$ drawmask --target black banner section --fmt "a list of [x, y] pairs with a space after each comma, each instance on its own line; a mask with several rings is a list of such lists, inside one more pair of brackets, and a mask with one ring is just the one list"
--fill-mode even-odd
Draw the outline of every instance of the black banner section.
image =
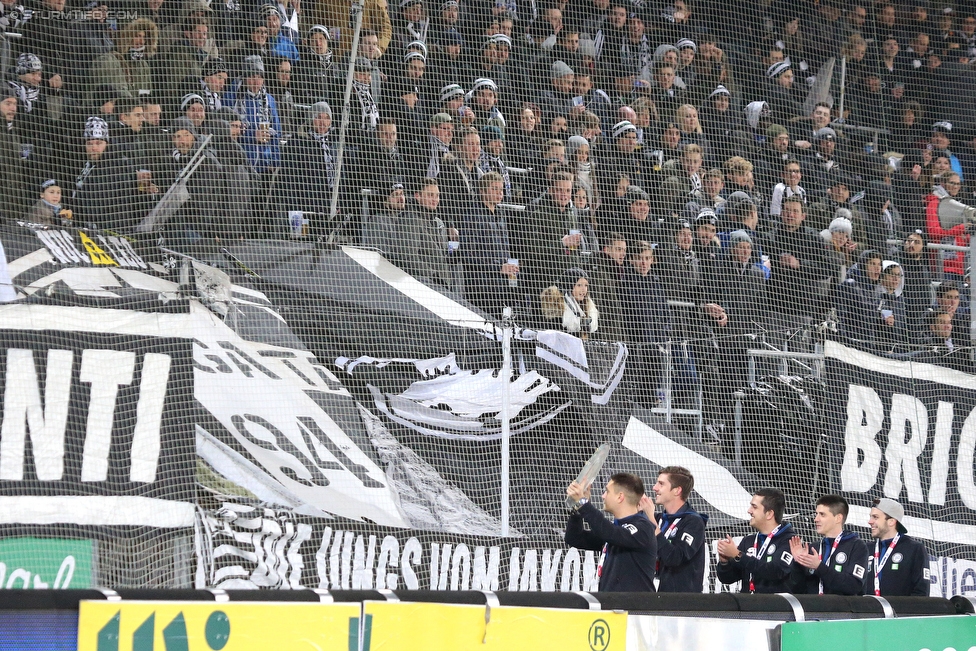
[[0, 330], [0, 392], [3, 420], [0, 430], [0, 493], [4, 506], [3, 523], [144, 526], [187, 526], [174, 521], [185, 520], [185, 506], [176, 511], [152, 506], [159, 500], [189, 502], [194, 498], [195, 455], [192, 346], [190, 340], [48, 330], [28, 331]]
[[833, 398], [826, 413], [828, 425], [828, 477], [833, 486], [858, 507], [851, 516], [863, 516], [876, 498], [887, 497], [898, 500], [905, 507], [907, 528], [917, 537], [924, 538], [930, 552], [937, 555], [970, 555], [976, 540], [976, 490], [973, 459], [976, 442], [976, 379], [972, 375], [933, 365], [879, 357], [829, 341], [825, 347], [828, 392]]

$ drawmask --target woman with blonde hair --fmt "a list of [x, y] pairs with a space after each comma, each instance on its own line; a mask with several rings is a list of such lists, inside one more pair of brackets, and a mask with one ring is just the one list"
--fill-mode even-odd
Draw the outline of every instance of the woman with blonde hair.
[[149, 60], [155, 56], [159, 39], [159, 30], [154, 22], [146, 18], [139, 18], [129, 23], [122, 28], [115, 40], [115, 49], [96, 58], [91, 67], [91, 82], [89, 86], [89, 101], [95, 89], [101, 86], [112, 86], [122, 97], [133, 98], [150, 94], [153, 89], [152, 74]]
[[566, 270], [560, 278], [557, 285], [550, 286], [543, 291], [540, 297], [543, 317], [550, 321], [561, 319], [564, 330], [586, 340], [590, 334], [596, 333], [598, 328], [599, 312], [589, 294], [589, 276], [581, 268], [571, 268]]
[[688, 145], [697, 145], [702, 151], [703, 156], [708, 157], [710, 153], [709, 140], [704, 134], [702, 127], [699, 121], [699, 117], [697, 108], [690, 104], [685, 104], [678, 107], [675, 113], [675, 123], [681, 132], [681, 136], [679, 147], [683, 148]]

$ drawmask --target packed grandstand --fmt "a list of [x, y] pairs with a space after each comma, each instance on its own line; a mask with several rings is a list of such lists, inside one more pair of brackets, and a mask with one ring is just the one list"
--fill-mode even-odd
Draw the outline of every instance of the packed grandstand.
[[[654, 434], [698, 451], [718, 495], [728, 467], [745, 487], [774, 484], [786, 490], [791, 510], [810, 510], [817, 487], [911, 500], [941, 558], [964, 556], [976, 501], [966, 469], [965, 403], [971, 410], [970, 224], [976, 216], [976, 4], [838, 1], [386, 0], [345, 1], [159, 0], [1, 2], [0, 234], [10, 268], [0, 292], [7, 332], [64, 330], [60, 335], [12, 335], [50, 375], [61, 346], [87, 355], [93, 340], [137, 352], [139, 362], [112, 387], [144, 382], [154, 356], [135, 336], [167, 337], [175, 370], [196, 378], [192, 389], [166, 388], [167, 411], [197, 427], [162, 420], [166, 499], [196, 504], [164, 524], [140, 517], [4, 520], [5, 534], [50, 534], [49, 525], [132, 527], [121, 539], [101, 528], [102, 572], [121, 585], [283, 587], [350, 582], [315, 564], [316, 553], [352, 554], [352, 535], [386, 535], [399, 526], [434, 544], [424, 580], [438, 588], [437, 545], [460, 544], [429, 533], [487, 536], [530, 534], [557, 550], [564, 513], [551, 505], [599, 443], [614, 442], [610, 466], [653, 470], [675, 462], [645, 447]], [[157, 469], [116, 468], [106, 443], [104, 471], [68, 462], [82, 493], [99, 480], [124, 493]], [[501, 327], [515, 331], [515, 403], [503, 420], [497, 379]], [[271, 572], [242, 543], [257, 520], [262, 533], [298, 549]], [[498, 504], [499, 444], [510, 422], [514, 436], [511, 507]], [[715, 522], [741, 527], [742, 507], [707, 500]], [[42, 482], [47, 472], [29, 462], [22, 473], [3, 461], [0, 478]], [[874, 452], [874, 434], [898, 421], [904, 440]], [[897, 399], [918, 395], [907, 430]], [[206, 306], [207, 319], [180, 302], [190, 294]], [[330, 428], [302, 414], [313, 408], [329, 415]], [[587, 575], [577, 551], [572, 587]], [[153, 550], [143, 564], [127, 555], [131, 549]], [[201, 333], [218, 320], [234, 334]], [[40, 407], [40, 388], [17, 408]], [[183, 528], [177, 537], [157, 536], [159, 526]], [[86, 426], [74, 406], [67, 428]], [[53, 274], [47, 263], [87, 270]], [[140, 395], [118, 393], [134, 412]], [[115, 266], [111, 280], [88, 272]], [[930, 426], [950, 439], [925, 439]], [[960, 530], [938, 529], [958, 517]]]

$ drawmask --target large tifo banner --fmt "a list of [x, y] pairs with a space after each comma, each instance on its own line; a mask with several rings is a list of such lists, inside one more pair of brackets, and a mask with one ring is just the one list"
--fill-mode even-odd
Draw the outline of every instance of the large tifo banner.
[[[743, 429], [807, 419], [810, 431], [745, 432], [744, 464], [736, 465], [729, 442], [709, 446], [689, 426], [637, 405], [641, 378], [627, 346], [616, 342], [583, 341], [565, 332], [515, 330], [511, 379], [502, 377], [502, 333], [460, 297], [422, 284], [372, 251], [295, 242], [256, 242], [188, 255], [138, 249], [94, 231], [0, 227], [8, 274], [20, 297], [0, 306], [0, 586], [5, 587], [85, 587], [93, 583], [145, 587], [473, 589], [532, 591], [596, 590], [596, 553], [566, 548], [564, 490], [599, 444], [612, 445], [597, 486], [619, 471], [636, 472], [651, 486], [661, 466], [682, 464], [696, 475], [692, 506], [709, 516], [708, 540], [748, 533], [746, 508], [753, 490], [769, 484], [785, 489], [789, 513], [807, 514], [822, 491], [842, 490], [854, 507], [849, 523], [864, 536], [871, 499], [888, 495], [906, 504], [906, 526], [932, 553], [933, 595], [976, 592], [976, 491], [973, 474], [976, 378], [939, 367], [881, 358], [828, 342], [825, 395], [772, 407], [779, 414], [744, 409]], [[510, 417], [509, 536], [502, 538], [502, 409]], [[723, 590], [708, 567], [702, 588]], [[808, 518], [793, 520], [804, 536], [814, 535]]]

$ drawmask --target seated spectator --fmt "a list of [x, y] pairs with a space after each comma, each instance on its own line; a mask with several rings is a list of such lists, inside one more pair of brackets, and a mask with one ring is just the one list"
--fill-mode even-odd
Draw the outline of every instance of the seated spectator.
[[540, 158], [540, 139], [538, 125], [538, 118], [534, 109], [524, 105], [519, 114], [520, 118], [517, 124], [508, 130], [508, 136], [506, 142], [506, 147], [511, 165], [521, 169], [525, 169], [536, 166]]
[[702, 192], [703, 206], [719, 211], [726, 204], [726, 197], [724, 193], [724, 174], [719, 168], [711, 168], [702, 175]]
[[715, 298], [721, 297], [721, 301], [728, 315], [730, 334], [745, 335], [756, 331], [757, 327], [762, 324], [767, 307], [765, 297], [767, 277], [764, 269], [754, 253], [752, 237], [744, 229], [730, 232], [728, 252], [720, 259], [717, 270], [717, 282], [713, 285], [717, 290]]
[[100, 55], [95, 59], [91, 69], [87, 87], [93, 89], [100, 85], [110, 85], [116, 88], [122, 97], [137, 98], [149, 95], [153, 90], [151, 63], [155, 56], [158, 44], [158, 27], [149, 19], [137, 19], [124, 26], [115, 38], [115, 47], [111, 52]]
[[295, 62], [293, 74], [297, 101], [304, 104], [312, 104], [319, 101], [335, 102], [336, 85], [340, 73], [332, 51], [327, 27], [313, 24], [303, 42], [299, 61]]
[[596, 257], [590, 290], [592, 296], [597, 304], [602, 306], [603, 311], [600, 338], [609, 341], [624, 341], [624, 335], [620, 294], [620, 286], [624, 277], [633, 270], [627, 263], [627, 241], [621, 233], [611, 232], [606, 235], [602, 249]]
[[268, 29], [268, 41], [271, 54], [276, 57], [288, 59], [292, 61], [298, 60], [299, 56], [298, 49], [287, 32], [282, 29], [282, 16], [276, 5], [264, 4], [261, 8], [261, 13], [264, 19], [265, 25]]
[[479, 168], [484, 171], [493, 171], [502, 176], [505, 184], [505, 201], [511, 201], [513, 188], [507, 165], [504, 159], [505, 141], [504, 135], [499, 127], [490, 125], [483, 128], [481, 134], [483, 144]]
[[803, 157], [804, 174], [810, 178], [814, 188], [821, 189], [828, 186], [828, 179], [836, 178], [849, 172], [856, 172], [857, 168], [854, 163], [839, 155], [836, 148], [837, 142], [837, 135], [833, 128], [825, 127], [814, 132], [812, 138], [812, 144]]
[[557, 284], [557, 280], [567, 264], [583, 265], [584, 258], [597, 250], [597, 241], [590, 222], [578, 213], [572, 203], [573, 175], [567, 172], [559, 172], [554, 175], [545, 194], [530, 203], [519, 222], [513, 222], [511, 231], [514, 235], [520, 262], [520, 280], [529, 296], [538, 296], [544, 288]]
[[286, 58], [281, 58], [272, 61], [274, 73], [268, 84], [268, 92], [276, 99], [276, 105], [282, 125], [282, 139], [287, 140], [296, 135], [304, 119], [304, 111], [297, 107], [293, 92], [294, 86], [292, 82], [293, 74], [293, 62]]
[[723, 85], [719, 85], [708, 95], [708, 103], [700, 110], [699, 118], [704, 133], [714, 148], [713, 156], [717, 160], [723, 161], [734, 155], [735, 148], [733, 134], [744, 129], [744, 123], [741, 112], [731, 109], [731, 92]]
[[954, 280], [941, 282], [936, 289], [936, 309], [946, 312], [952, 316], [952, 336], [954, 341], [961, 346], [971, 346], [970, 323], [970, 315], [967, 309], [961, 307], [961, 284]]
[[180, 97], [179, 93], [180, 87], [186, 78], [197, 79], [203, 76], [203, 65], [209, 58], [218, 58], [220, 53], [208, 51], [209, 21], [204, 17], [187, 17], [183, 24], [183, 39], [176, 43], [160, 60], [158, 69], [162, 92], [165, 97]]
[[439, 211], [440, 201], [438, 182], [434, 179], [425, 179], [419, 191], [414, 194], [414, 200], [397, 221], [390, 245], [392, 261], [405, 271], [416, 278], [446, 288], [454, 288], [455, 284], [450, 263], [457, 252], [458, 232], [446, 225], [446, 215]]
[[40, 197], [24, 217], [25, 221], [36, 224], [55, 225], [60, 224], [63, 217], [70, 218], [71, 212], [63, 209], [61, 203], [62, 190], [55, 179], [49, 179], [40, 184]]
[[689, 144], [682, 149], [679, 165], [669, 164], [664, 165], [665, 177], [662, 188], [665, 216], [675, 214], [688, 202], [704, 203], [704, 198], [702, 190], [702, 182], [700, 173], [703, 161], [703, 153], [699, 145]]
[[393, 237], [405, 208], [405, 194], [404, 187], [400, 184], [394, 184], [387, 193], [385, 201], [381, 210], [369, 216], [363, 223], [361, 240], [362, 246], [376, 249], [388, 257], [393, 249]]
[[17, 111], [20, 115], [21, 135], [25, 142], [36, 142], [39, 147], [42, 142], [53, 140], [55, 125], [62, 119], [63, 103], [60, 88], [51, 87], [49, 79], [48, 84], [43, 84], [43, 64], [40, 58], [31, 53], [22, 53], [17, 57], [12, 76], [8, 77], [6, 84], [16, 96], [18, 101]]
[[575, 107], [574, 102], [574, 70], [563, 61], [555, 61], [552, 65], [550, 73], [550, 85], [541, 95], [538, 100], [544, 114], [551, 119], [557, 116], [568, 117]]
[[819, 234], [803, 225], [805, 218], [805, 206], [798, 196], [790, 196], [783, 199], [779, 223], [771, 232], [771, 245], [772, 273], [769, 289], [773, 305], [785, 317], [793, 316], [818, 317], [822, 309], [825, 283], [838, 277], [838, 268], [828, 257]]
[[452, 214], [463, 214], [471, 202], [477, 202], [476, 182], [485, 172], [481, 167], [481, 137], [474, 128], [465, 128], [454, 141], [453, 151], [443, 157], [443, 164], [438, 179], [444, 195], [445, 208]]
[[[280, 210], [286, 213], [297, 211], [305, 212], [313, 233], [321, 232], [330, 213], [332, 192], [336, 182], [336, 171], [338, 139], [333, 128], [333, 116], [331, 107], [325, 102], [318, 102], [309, 108], [306, 134], [290, 140], [282, 147], [281, 162], [275, 195], [280, 203]], [[350, 230], [358, 235], [359, 223], [350, 225]], [[315, 179], [314, 184], [308, 179]]]
[[[929, 195], [925, 197], [927, 233], [930, 241], [935, 243], [950, 244], [969, 248], [969, 241], [968, 224], [962, 223], [947, 229], [943, 228], [939, 216], [940, 205], [944, 202], [958, 202], [957, 197], [961, 188], [961, 180], [958, 174], [954, 172], [945, 172], [934, 179], [935, 185]], [[962, 252], [950, 251], [944, 251], [942, 269], [945, 274], [952, 274], [948, 277], [961, 278], [966, 265], [966, 254]]]
[[785, 124], [796, 118], [806, 115], [803, 109], [803, 98], [799, 96], [798, 89], [794, 87], [795, 75], [788, 60], [770, 65], [767, 71], [768, 82], [766, 101], [770, 108], [772, 118], [776, 123]]
[[695, 230], [695, 235], [693, 247], [695, 254], [699, 260], [701, 271], [704, 277], [710, 280], [714, 280], [717, 273], [718, 264], [722, 254], [722, 250], [719, 238], [717, 236], [717, 230], [719, 221], [713, 210], [706, 207], [699, 210], [694, 222]]
[[498, 105], [499, 88], [492, 79], [483, 78], [474, 79], [471, 89], [465, 97], [475, 114], [475, 125], [480, 128], [490, 125], [498, 126], [504, 134], [506, 127], [506, 121]]
[[182, 97], [180, 104], [180, 114], [192, 123], [195, 129], [199, 132], [206, 132], [204, 125], [206, 121], [206, 106], [205, 101], [202, 96], [196, 93], [191, 93]]
[[433, 115], [429, 124], [430, 130], [427, 149], [423, 150], [425, 155], [420, 157], [418, 164], [425, 164], [427, 178], [438, 178], [441, 172], [445, 156], [450, 153], [450, 149], [454, 136], [454, 121], [451, 115], [443, 112]]
[[668, 299], [697, 304], [702, 297], [703, 277], [700, 261], [694, 250], [694, 239], [691, 222], [682, 219], [677, 221], [673, 230], [673, 238], [670, 242], [659, 247], [655, 252], [658, 263], [658, 274], [666, 290]]
[[879, 286], [883, 261], [882, 254], [878, 251], [869, 249], [861, 253], [857, 264], [849, 271], [847, 279], [835, 290], [834, 303], [838, 317], [838, 330], [840, 334], [864, 345], [871, 345], [877, 338], [880, 325], [877, 316]]
[[807, 204], [806, 191], [800, 184], [802, 177], [801, 166], [797, 160], [792, 158], [785, 161], [782, 168], [782, 181], [776, 184], [772, 190], [769, 209], [770, 220], [775, 222], [781, 213], [784, 199], [794, 197], [803, 204]]
[[778, 124], [773, 124], [766, 128], [765, 141], [760, 147], [755, 156], [760, 173], [759, 181], [765, 189], [770, 191], [781, 179], [781, 172], [784, 164], [793, 157], [790, 135], [786, 127]]
[[841, 212], [830, 223], [827, 229], [820, 231], [820, 235], [824, 239], [829, 255], [835, 266], [841, 267], [845, 270], [852, 266], [857, 249], [857, 243], [852, 240], [853, 226], [851, 220]]
[[238, 83], [236, 93], [228, 98], [228, 102], [233, 102], [233, 108], [241, 117], [246, 127], [241, 141], [251, 164], [260, 175], [268, 174], [277, 166], [280, 159], [279, 140], [281, 133], [281, 124], [276, 100], [267, 90], [265, 83], [265, 68], [261, 57], [250, 57], [244, 62], [246, 69], [242, 78]]
[[674, 65], [667, 63], [660, 63], [654, 69], [648, 96], [654, 103], [661, 115], [666, 116], [674, 116], [678, 107], [685, 103], [684, 99], [686, 94], [683, 82], [679, 82], [676, 74]]
[[83, 133], [85, 158], [71, 191], [70, 204], [76, 223], [93, 222], [104, 228], [129, 232], [135, 224], [135, 216], [129, 210], [131, 201], [135, 195], [135, 175], [123, 157], [117, 154], [109, 144], [109, 126], [102, 118], [92, 117], [86, 123]]
[[663, 286], [652, 269], [655, 265], [654, 247], [648, 241], [637, 241], [630, 255], [634, 271], [623, 276], [619, 288], [619, 297], [622, 314], [623, 331], [630, 346], [633, 361], [628, 365], [634, 400], [645, 406], [656, 406], [658, 399], [658, 391], [663, 375], [664, 354], [663, 347], [671, 338], [672, 321], [671, 312]]
[[679, 145], [682, 149], [686, 149], [688, 145], [697, 145], [700, 149], [704, 160], [711, 161], [711, 152], [709, 140], [705, 134], [699, 120], [698, 110], [691, 104], [683, 104], [676, 109], [674, 121], [681, 132], [681, 139]]
[[735, 156], [725, 161], [725, 166], [727, 190], [730, 195], [738, 191], [745, 193], [751, 200], [758, 210], [765, 207], [765, 197], [756, 184], [753, 163], [741, 156]]
[[930, 307], [933, 277], [925, 251], [924, 232], [920, 230], [907, 233], [897, 258], [903, 269], [905, 279], [904, 296], [909, 322], [914, 325], [920, 323], [922, 317]]
[[634, 247], [640, 241], [649, 241], [654, 242], [660, 239], [658, 224], [650, 219], [650, 206], [648, 194], [641, 188], [635, 185], [628, 185], [624, 191], [621, 203], [622, 214], [614, 214], [611, 219], [604, 220], [608, 228], [622, 234], [626, 240], [628, 247]]
[[586, 340], [598, 330], [600, 313], [589, 294], [589, 277], [582, 269], [574, 268], [565, 271], [560, 277], [557, 285], [549, 286], [540, 295], [543, 317], [548, 320], [560, 319], [564, 330]]
[[480, 178], [476, 184], [478, 198], [465, 214], [461, 234], [460, 250], [463, 256], [465, 297], [474, 305], [485, 312], [491, 319], [501, 318], [503, 306], [517, 307], [519, 266], [516, 258], [513, 257], [506, 220], [498, 211], [504, 192], [504, 182], [497, 173], [489, 172]]
[[20, 130], [17, 116], [18, 100], [12, 88], [0, 85], [0, 178], [4, 179], [0, 184], [0, 215], [9, 219], [19, 218], [29, 207], [28, 193], [25, 183], [27, 168], [18, 134]]
[[928, 310], [920, 321], [924, 329], [919, 345], [929, 353], [920, 360], [945, 366], [967, 372], [972, 372], [972, 364], [968, 351], [953, 339], [953, 316], [946, 312], [941, 310]]
[[208, 59], [202, 66], [202, 76], [197, 79], [185, 79], [183, 98], [188, 94], [197, 94], [203, 99], [205, 109], [209, 111], [215, 111], [224, 107], [227, 103], [225, 98], [227, 89], [228, 71], [227, 67], [221, 59]]
[[576, 181], [586, 190], [588, 201], [592, 206], [598, 198], [596, 184], [597, 175], [595, 162], [590, 155], [590, 145], [583, 136], [576, 135], [569, 138], [566, 145], [568, 160], [568, 164], [575, 175]]
[[[357, 193], [360, 188], [370, 188], [378, 199], [378, 203], [382, 201], [385, 194], [392, 185], [397, 184], [409, 185], [422, 170], [411, 170], [404, 157], [397, 122], [385, 115], [380, 121], [375, 132], [357, 153], [350, 166], [352, 171], [349, 176], [358, 187], [352, 189]], [[408, 141], [407, 148], [411, 147]]]
[[721, 214], [722, 222], [728, 230], [725, 230], [719, 234], [719, 239], [725, 249], [730, 246], [730, 233], [735, 230], [743, 230], [750, 238], [751, 247], [758, 264], [763, 270], [767, 280], [770, 276], [769, 239], [767, 235], [758, 231], [759, 220], [757, 208], [748, 195], [740, 191], [730, 194]]
[[[221, 166], [214, 153], [208, 148], [203, 151], [200, 157], [203, 161], [187, 181], [187, 189], [190, 197], [165, 224], [169, 237], [181, 244], [193, 244], [212, 237], [222, 228], [228, 203], [226, 185], [224, 185]], [[169, 188], [191, 162], [202, 142], [193, 124], [184, 116], [173, 121], [170, 129], [173, 150], [167, 161], [160, 165], [159, 175], [161, 188]]]
[[908, 349], [910, 344], [909, 335], [909, 326], [905, 303], [902, 295], [904, 287], [904, 273], [899, 263], [886, 259], [882, 264], [882, 270], [878, 286], [878, 311], [879, 315], [878, 340], [882, 350], [886, 352], [904, 351]]

